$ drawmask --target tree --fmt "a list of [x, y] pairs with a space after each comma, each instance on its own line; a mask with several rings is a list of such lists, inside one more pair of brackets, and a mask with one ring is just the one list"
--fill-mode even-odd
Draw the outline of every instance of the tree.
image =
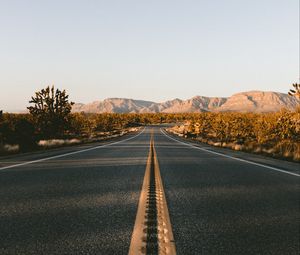
[[291, 96], [293, 96], [299, 99], [300, 99], [300, 84], [295, 83], [291, 85], [295, 88], [293, 89], [289, 89], [291, 90], [287, 93]]
[[40, 91], [36, 92], [29, 102], [30, 103], [34, 104], [34, 106], [27, 107], [32, 117], [40, 135], [45, 138], [54, 138], [62, 136], [67, 128], [70, 120], [70, 115], [73, 103], [74, 102], [69, 102], [69, 97], [65, 90], [61, 91], [57, 88], [56, 91], [53, 85], [50, 89], [49, 85], [48, 87]]

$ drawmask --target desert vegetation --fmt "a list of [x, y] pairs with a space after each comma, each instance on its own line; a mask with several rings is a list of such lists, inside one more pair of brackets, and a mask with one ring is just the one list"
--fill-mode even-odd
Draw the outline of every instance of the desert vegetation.
[[0, 154], [5, 154], [30, 151], [43, 148], [97, 141], [123, 135], [131, 131], [135, 131], [137, 127], [148, 124], [168, 122], [176, 122], [186, 120], [190, 114], [185, 115], [175, 114], [171, 115], [165, 114], [128, 114], [106, 113], [101, 114], [75, 113], [71, 113], [73, 102], [69, 102], [69, 97], [65, 90], [61, 91], [52, 87], [48, 87], [36, 92], [29, 102], [31, 104], [28, 108], [29, 113], [25, 114], [18, 114], [4, 113], [0, 110]]
[[231, 113], [233, 112], [205, 113], [197, 114], [188, 119], [184, 124], [178, 125], [168, 129], [169, 132], [184, 137], [189, 138], [215, 146], [223, 147], [232, 149], [269, 155], [275, 157], [288, 159], [300, 162], [300, 84], [294, 83], [288, 94], [297, 99], [299, 103], [297, 108], [293, 111], [283, 109], [279, 112], [273, 113]]
[[176, 123], [185, 121], [191, 118], [195, 114], [156, 114], [152, 113], [138, 114], [131, 113], [125, 114], [111, 113], [95, 114], [83, 113], [69, 113], [63, 120], [65, 125], [61, 125], [59, 130], [50, 128], [54, 124], [43, 113], [41, 122], [39, 117], [32, 114], [19, 114], [3, 113], [0, 117], [0, 153], [4, 154], [22, 151], [29, 151], [41, 148], [65, 145], [76, 144], [83, 142], [91, 142], [122, 135], [135, 130], [144, 125], [166, 123]]
[[173, 133], [205, 143], [216, 146], [230, 148], [235, 150], [239, 150], [266, 154], [276, 157], [290, 159], [300, 162], [300, 107], [295, 112], [283, 110], [281, 112], [273, 113], [256, 114], [252, 113], [202, 113], [194, 116], [183, 124], [181, 124], [167, 130]]
[[[283, 110], [276, 113], [244, 113], [222, 112], [184, 113], [129, 113], [125, 114], [115, 113], [71, 113], [73, 102], [69, 101], [66, 91], [48, 87], [35, 93], [29, 102], [31, 104], [28, 108], [29, 114], [13, 114], [0, 112], [0, 154], [4, 154], [30, 151], [43, 148], [97, 141], [122, 135], [135, 130], [140, 126], [152, 124], [173, 123], [173, 127], [167, 130], [172, 133], [216, 146], [252, 152], [268, 154], [272, 156], [300, 161], [300, 106], [294, 111]], [[297, 98], [299, 94], [299, 84], [293, 84], [294, 89], [290, 90], [290, 95]]]
[[69, 101], [68, 96], [65, 90], [61, 91], [53, 87], [48, 87], [36, 92], [29, 102], [31, 104], [28, 108], [29, 114], [13, 114], [0, 112], [0, 154], [5, 154], [30, 151], [42, 148], [81, 143], [101, 140], [120, 135], [130, 131], [130, 125], [124, 122], [122, 117], [107, 114], [105, 115], [93, 115], [81, 113], [75, 114], [71, 113], [73, 102]]
[[38, 147], [47, 147], [63, 145], [76, 144], [82, 142], [95, 141], [103, 139], [106, 137], [111, 137], [126, 133], [135, 128], [143, 125], [167, 123], [174, 123], [174, 126], [168, 130], [178, 135], [193, 139], [213, 145], [252, 152], [268, 154], [277, 157], [281, 157], [300, 161], [300, 109], [293, 111], [283, 111], [275, 113], [212, 113], [166, 114], [162, 113], [128, 114], [106, 113], [102, 114], [70, 113], [67, 124], [58, 136], [50, 136], [41, 131], [40, 126], [35, 124], [35, 120], [31, 114], [12, 114], [6, 113], [2, 114], [0, 122], [0, 143], [2, 147], [2, 153], [12, 151], [26, 151], [34, 149]]
[[74, 102], [69, 102], [68, 96], [65, 90], [61, 91], [59, 89], [55, 89], [53, 85], [50, 89], [49, 85], [47, 88], [36, 92], [29, 102], [34, 105], [27, 107], [29, 111], [32, 118], [32, 121], [40, 136], [44, 138], [57, 138], [64, 135], [64, 131], [69, 128], [70, 122], [70, 115], [73, 103]]
[[288, 92], [289, 95], [297, 98], [300, 99], [300, 84], [296, 83], [294, 83], [293, 85], [292, 83], [293, 89], [289, 89], [291, 90]]

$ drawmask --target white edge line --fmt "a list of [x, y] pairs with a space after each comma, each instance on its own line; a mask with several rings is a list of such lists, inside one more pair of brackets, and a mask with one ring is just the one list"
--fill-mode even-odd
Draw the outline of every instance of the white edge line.
[[17, 164], [7, 166], [3, 167], [0, 167], [0, 171], [17, 167], [31, 164], [45, 161], [49, 160], [63, 157], [67, 156], [81, 153], [97, 149], [110, 146], [116, 144], [117, 144], [134, 139], [135, 138], [142, 134], [145, 130], [147, 128], [144, 128], [141, 132], [134, 136], [126, 139], [124, 140], [119, 141], [93, 147], [86, 149], [81, 150], [67, 153], [54, 156], [31, 161], [29, 161]]
[[180, 141], [170, 136], [164, 131], [163, 132], [162, 127], [160, 130], [162, 134], [164, 134], [166, 137], [179, 143], [196, 149], [211, 153], [217, 155], [232, 159], [246, 163], [262, 167], [279, 172], [280, 172], [295, 176], [300, 177], [300, 174], [295, 173], [284, 170], [274, 167], [269, 166], [262, 164], [250, 161], [244, 159], [238, 158], [224, 154], [212, 151], [202, 148], [195, 146], [191, 144]]

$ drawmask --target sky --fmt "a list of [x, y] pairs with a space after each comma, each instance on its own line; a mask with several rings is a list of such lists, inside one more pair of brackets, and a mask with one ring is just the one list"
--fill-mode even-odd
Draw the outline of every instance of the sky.
[[29, 105], [28, 101], [34, 92], [52, 84], [61, 89], [66, 89], [72, 101], [86, 103], [111, 97], [121, 97], [155, 101], [159, 102], [176, 98], [186, 99], [197, 95], [208, 96], [229, 96], [235, 93], [252, 90], [276, 91], [286, 93], [294, 82], [299, 82], [299, 0], [293, 0], [139, 0], [0, 0], [0, 109], [7, 111], [23, 110]]

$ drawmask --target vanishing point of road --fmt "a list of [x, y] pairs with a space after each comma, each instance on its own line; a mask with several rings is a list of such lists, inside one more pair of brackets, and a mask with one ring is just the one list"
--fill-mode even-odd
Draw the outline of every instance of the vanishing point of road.
[[299, 218], [299, 194], [300, 164], [278, 160], [187, 142], [171, 136], [164, 131], [161, 126], [143, 128], [139, 133], [129, 135], [104, 143], [90, 144], [35, 153], [0, 158], [0, 254], [151, 254], [299, 254]]

